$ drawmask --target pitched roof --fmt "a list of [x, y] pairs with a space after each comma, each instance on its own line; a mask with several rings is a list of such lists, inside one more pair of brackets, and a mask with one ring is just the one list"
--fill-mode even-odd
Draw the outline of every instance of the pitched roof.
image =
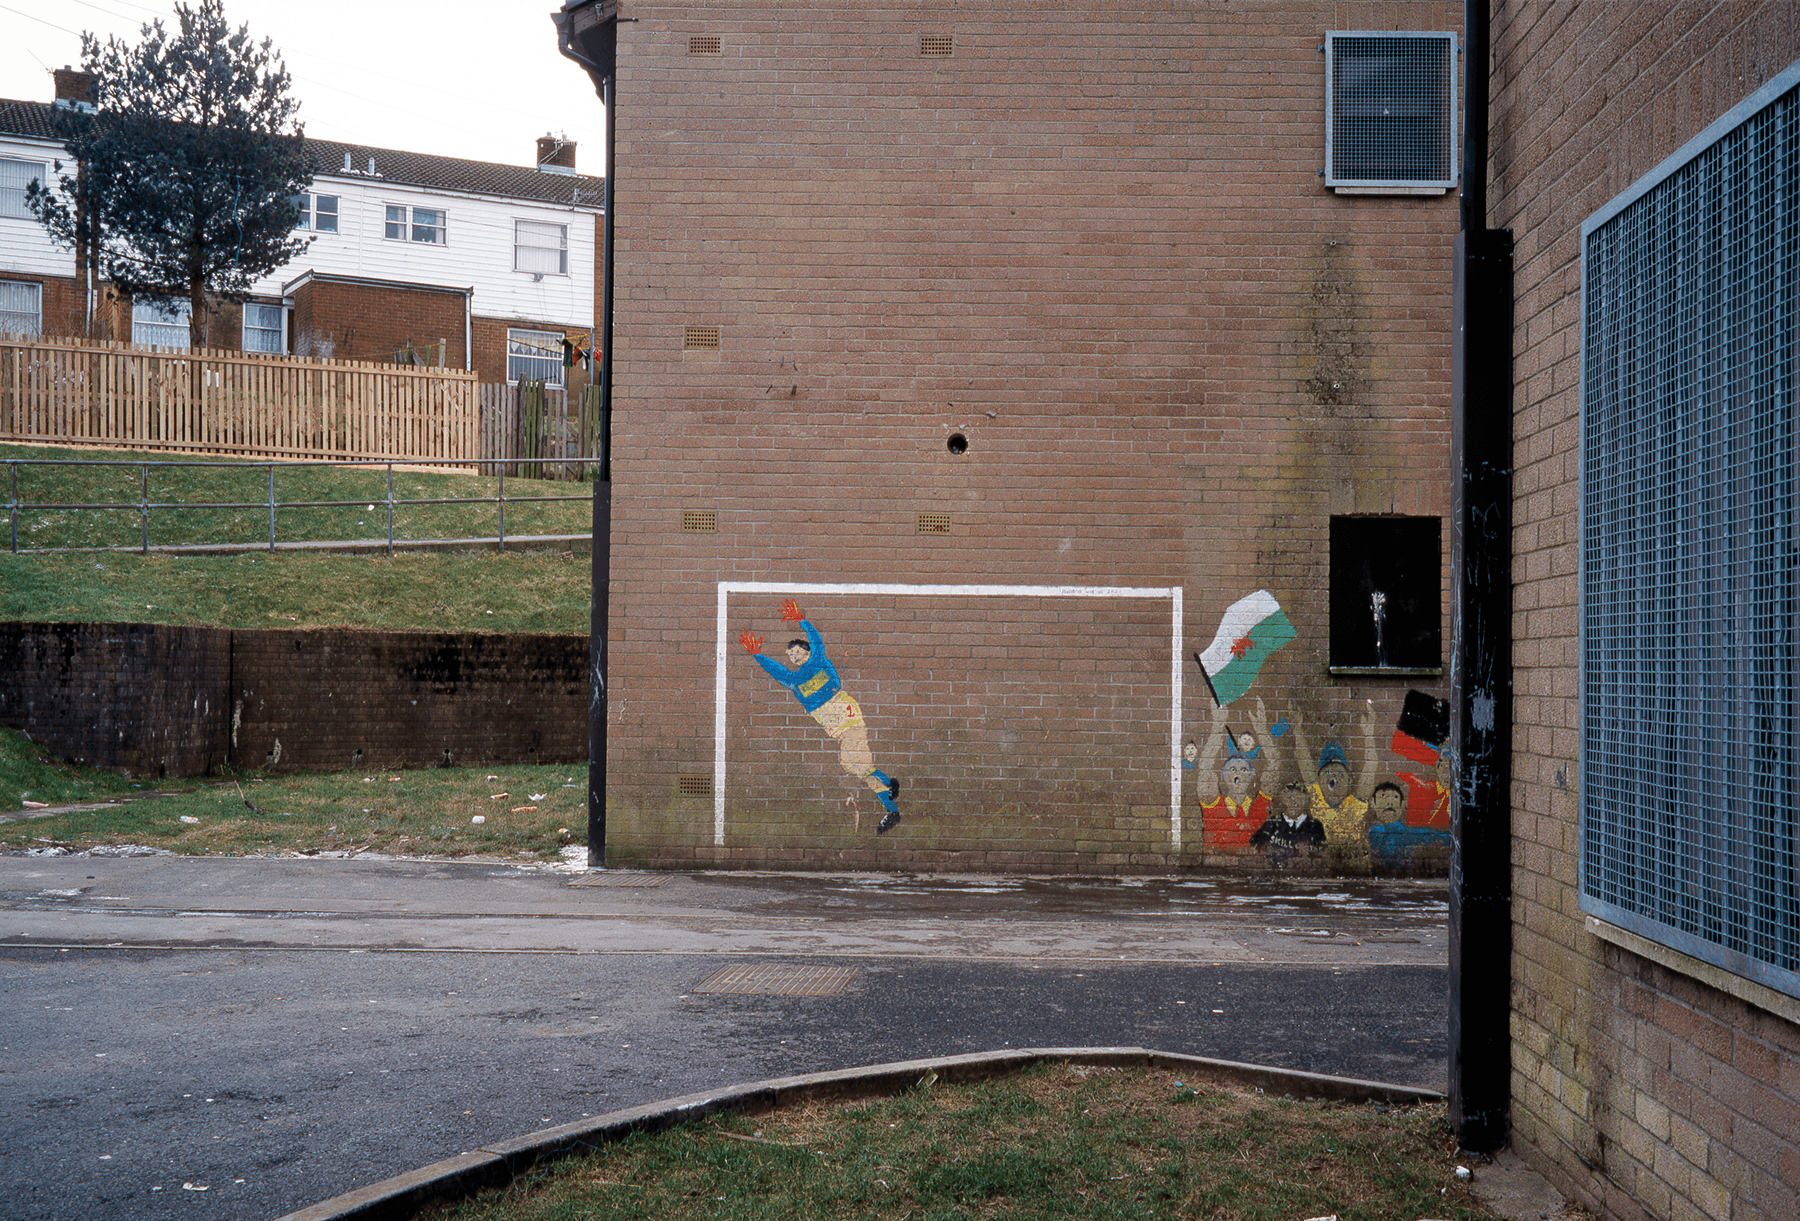
[[0, 99], [0, 135], [11, 135], [39, 139], [54, 140], [59, 138], [52, 125], [52, 106], [48, 103], [7, 99]]
[[[445, 157], [333, 141], [307, 139], [316, 174], [383, 181], [419, 187], [518, 198], [558, 204], [577, 204], [598, 208], [602, 201], [603, 176], [545, 172], [529, 166], [518, 166]], [[51, 140], [59, 139], [53, 125], [51, 103], [0, 98], [0, 134]], [[373, 158], [374, 174], [368, 172]]]
[[309, 138], [307, 144], [314, 157], [315, 174], [368, 179], [371, 157], [374, 165], [373, 179], [421, 187], [598, 207], [602, 200], [603, 176], [545, 172], [535, 168], [452, 158]]

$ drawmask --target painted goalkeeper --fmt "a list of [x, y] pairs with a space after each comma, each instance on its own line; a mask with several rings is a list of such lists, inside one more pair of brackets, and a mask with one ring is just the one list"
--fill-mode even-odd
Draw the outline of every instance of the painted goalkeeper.
[[843, 691], [835, 668], [827, 657], [822, 639], [793, 599], [788, 599], [779, 607], [783, 622], [797, 622], [805, 637], [790, 640], [786, 646], [787, 666], [760, 653], [764, 640], [746, 629], [737, 639], [769, 675], [794, 694], [802, 706], [838, 743], [842, 768], [875, 792], [886, 812], [876, 828], [879, 835], [892, 829], [900, 820], [897, 799], [901, 784], [875, 767], [869, 743], [868, 732], [860, 705]]

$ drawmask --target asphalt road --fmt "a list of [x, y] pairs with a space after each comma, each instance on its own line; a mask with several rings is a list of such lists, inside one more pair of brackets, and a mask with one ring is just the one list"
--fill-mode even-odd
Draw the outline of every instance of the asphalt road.
[[[1445, 901], [1441, 883], [1394, 883], [705, 874], [588, 874], [429, 862], [0, 857], [0, 949], [5, 1165], [0, 1214], [20, 1221], [116, 1214], [147, 1218], [266, 1218], [494, 1140], [670, 1096], [789, 1074], [1007, 1047], [1133, 1045], [1437, 1088], [1446, 1085]], [[807, 968], [841, 967], [826, 996], [701, 990], [716, 970], [762, 966], [791, 988]]]

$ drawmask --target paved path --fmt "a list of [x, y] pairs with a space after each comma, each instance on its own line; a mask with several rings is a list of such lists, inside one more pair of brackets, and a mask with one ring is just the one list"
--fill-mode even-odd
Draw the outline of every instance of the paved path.
[[1190, 879], [1022, 879], [864, 875], [576, 873], [490, 864], [356, 860], [0, 857], [0, 990], [9, 1018], [2, 1035], [5, 1166], [0, 1215], [26, 1219], [88, 1217], [105, 1208], [138, 1218], [265, 1218], [499, 1138], [664, 1097], [792, 1073], [1008, 1047], [1129, 1044], [1442, 1089], [1445, 1084], [1445, 905], [1443, 883]]

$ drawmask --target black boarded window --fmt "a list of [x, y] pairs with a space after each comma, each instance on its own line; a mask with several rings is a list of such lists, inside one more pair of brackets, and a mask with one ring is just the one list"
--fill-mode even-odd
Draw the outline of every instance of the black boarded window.
[[1330, 668], [1335, 672], [1398, 671], [1441, 672], [1441, 592], [1442, 578], [1441, 519], [1434, 517], [1375, 516], [1343, 516], [1330, 519]]

